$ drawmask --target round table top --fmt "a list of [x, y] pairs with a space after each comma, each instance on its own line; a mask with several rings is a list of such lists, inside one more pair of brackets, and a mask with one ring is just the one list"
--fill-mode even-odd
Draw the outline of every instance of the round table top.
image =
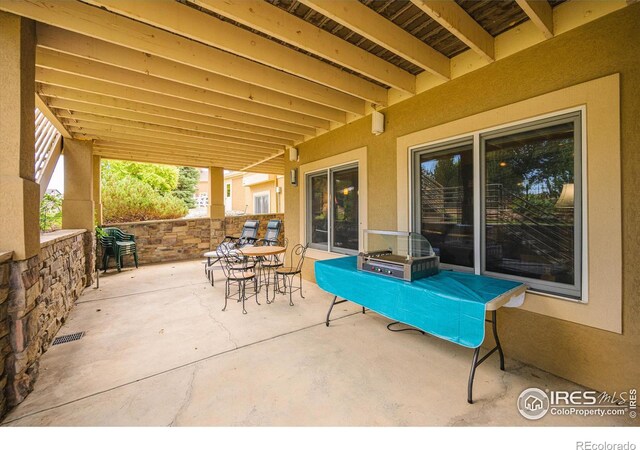
[[286, 247], [278, 246], [248, 246], [239, 249], [244, 255], [253, 257], [266, 256], [274, 255], [283, 253], [286, 251]]

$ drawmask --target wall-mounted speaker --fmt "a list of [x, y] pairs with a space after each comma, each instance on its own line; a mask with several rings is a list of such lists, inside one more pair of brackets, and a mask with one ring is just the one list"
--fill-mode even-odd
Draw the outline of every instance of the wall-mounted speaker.
[[289, 160], [292, 161], [297, 161], [298, 159], [298, 149], [294, 147], [290, 147], [289, 150]]
[[384, 131], [384, 118], [385, 120], [384, 114], [377, 111], [373, 111], [372, 116], [372, 133], [375, 135], [379, 135], [383, 133]]

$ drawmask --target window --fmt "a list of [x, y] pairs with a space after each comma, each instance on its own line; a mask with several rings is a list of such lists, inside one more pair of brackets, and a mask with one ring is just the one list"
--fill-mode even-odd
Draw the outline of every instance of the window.
[[577, 112], [503, 129], [476, 133], [467, 138], [416, 150], [413, 157], [414, 186], [413, 191], [414, 229], [419, 231], [429, 240], [445, 266], [525, 282], [534, 290], [578, 298], [581, 294], [581, 153], [581, 114]]
[[254, 214], [264, 214], [269, 213], [270, 199], [270, 192], [260, 192], [262, 193], [257, 193], [253, 195], [254, 201]]
[[226, 198], [230, 198], [231, 196], [231, 183], [226, 183], [225, 188], [225, 194]]
[[307, 189], [307, 237], [310, 247], [333, 252], [351, 254], [357, 252], [359, 244], [358, 189], [358, 164], [332, 168], [307, 175], [306, 183]]

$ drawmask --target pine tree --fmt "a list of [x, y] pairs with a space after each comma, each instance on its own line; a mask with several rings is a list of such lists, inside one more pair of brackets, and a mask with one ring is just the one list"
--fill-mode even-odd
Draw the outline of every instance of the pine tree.
[[196, 202], [194, 196], [200, 175], [198, 169], [191, 167], [180, 167], [179, 170], [178, 183], [176, 188], [173, 192], [174, 196], [175, 196], [184, 202], [186, 206], [190, 209], [194, 208], [196, 206]]

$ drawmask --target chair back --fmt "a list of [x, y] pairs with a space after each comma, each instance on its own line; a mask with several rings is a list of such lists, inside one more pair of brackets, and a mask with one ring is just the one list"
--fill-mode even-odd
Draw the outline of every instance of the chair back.
[[116, 227], [105, 227], [107, 228], [103, 228], [104, 233], [108, 236], [120, 241], [127, 240], [134, 240], [133, 235], [125, 233], [120, 229]]
[[251, 242], [256, 240], [258, 234], [259, 224], [259, 220], [247, 220], [243, 226], [240, 238], [238, 240], [239, 245], [244, 245]]
[[281, 230], [282, 222], [277, 219], [269, 220], [264, 238], [263, 240], [265, 245], [270, 245], [272, 246], [277, 244]]
[[291, 249], [289, 262], [288, 265], [297, 272], [301, 271], [303, 266], [306, 252], [308, 247], [308, 242], [306, 245], [298, 244]]
[[247, 271], [248, 258], [244, 255], [240, 249], [227, 246], [219, 246], [217, 252], [221, 256], [220, 263], [226, 278], [236, 278], [233, 273], [236, 271], [241, 270], [242, 272]]

